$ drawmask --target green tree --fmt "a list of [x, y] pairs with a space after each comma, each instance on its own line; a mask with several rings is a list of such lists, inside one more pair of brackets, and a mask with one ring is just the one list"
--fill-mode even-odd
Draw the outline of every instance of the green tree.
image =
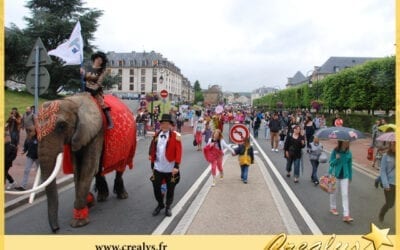
[[[22, 80], [29, 69], [13, 62], [11, 57], [22, 58], [28, 57], [35, 41], [39, 36], [47, 50], [55, 49], [59, 45], [68, 39], [78, 19], [81, 24], [81, 31], [84, 42], [84, 50], [85, 58], [92, 53], [95, 47], [92, 43], [94, 38], [94, 34], [98, 26], [98, 18], [102, 16], [103, 12], [102, 10], [84, 8], [82, 0], [65, 0], [53, 1], [31, 0], [26, 3], [25, 7], [31, 10], [31, 17], [23, 17], [27, 23], [27, 27], [19, 33], [14, 33], [19, 30], [14, 24], [9, 31], [13, 31], [14, 39], [18, 38], [17, 34], [27, 38], [21, 42], [21, 47], [18, 45], [16, 52], [19, 55], [5, 54], [6, 67], [9, 68], [15, 67], [15, 71], [22, 72], [17, 78]], [[47, 92], [47, 97], [53, 98], [57, 96], [57, 93], [63, 89], [68, 90], [72, 90], [79, 89], [80, 84], [79, 65], [73, 66], [62, 66], [62, 62], [57, 57], [52, 57], [53, 64], [46, 66], [50, 74], [51, 80], [49, 88]], [[5, 75], [10, 79], [16, 75], [9, 69], [10, 74]], [[22, 62], [26, 64], [26, 59]]]
[[202, 90], [200, 86], [200, 84], [198, 80], [196, 80], [194, 84], [194, 103], [203, 102], [204, 100], [204, 98]]

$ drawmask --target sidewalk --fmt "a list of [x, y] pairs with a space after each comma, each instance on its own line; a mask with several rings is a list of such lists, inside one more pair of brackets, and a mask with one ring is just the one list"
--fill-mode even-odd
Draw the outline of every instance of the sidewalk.
[[[204, 235], [227, 234], [258, 234], [263, 235], [284, 233], [291, 234], [299, 234], [300, 231], [295, 223], [293, 218], [279, 194], [279, 192], [270, 179], [269, 173], [265, 170], [260, 159], [255, 155], [255, 162], [249, 168], [248, 184], [244, 184], [240, 179], [240, 168], [237, 158], [227, 154], [224, 164], [224, 178], [221, 180], [218, 176], [216, 186], [211, 188], [211, 176], [203, 188], [206, 189], [206, 196], [204, 200], [198, 208], [189, 207], [188, 211], [198, 210], [191, 221], [186, 227], [179, 225], [173, 234], [185, 234], [189, 235], [198, 234]], [[196, 204], [195, 200], [192, 204]], [[183, 227], [184, 229], [178, 230]]]

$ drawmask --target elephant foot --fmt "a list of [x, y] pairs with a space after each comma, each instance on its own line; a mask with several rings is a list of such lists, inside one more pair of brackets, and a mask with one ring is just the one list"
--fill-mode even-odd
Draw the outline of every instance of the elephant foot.
[[59, 231], [60, 227], [58, 226], [52, 226], [51, 228], [53, 233], [57, 233]]
[[89, 192], [87, 197], [86, 200], [87, 200], [87, 204], [88, 208], [89, 208], [93, 207], [96, 203], [95, 198], [94, 200], [94, 195], [90, 192]]
[[98, 202], [102, 202], [106, 201], [109, 195], [109, 192], [101, 193], [103, 192], [98, 192], [97, 196], [97, 200]]
[[127, 199], [129, 195], [128, 194], [124, 189], [123, 192], [119, 193], [117, 193], [117, 198], [120, 199]]
[[118, 199], [126, 199], [128, 198], [128, 194], [125, 189], [121, 174], [119, 176], [118, 174], [114, 182], [114, 187], [113, 192], [116, 194]]
[[87, 218], [83, 218], [85, 219], [72, 219], [70, 223], [70, 226], [74, 228], [81, 227], [82, 227], [88, 224], [89, 223], [89, 219]]
[[109, 195], [109, 191], [107, 183], [105, 177], [98, 174], [96, 177], [95, 188], [98, 193], [97, 196], [97, 200], [98, 202], [102, 202], [106, 201]]
[[80, 209], [78, 209], [74, 208], [73, 213], [73, 218], [70, 223], [71, 227], [77, 228], [75, 227], [81, 227], [86, 225], [89, 223], [89, 219], [88, 214], [89, 216], [89, 210], [87, 206], [84, 207]]

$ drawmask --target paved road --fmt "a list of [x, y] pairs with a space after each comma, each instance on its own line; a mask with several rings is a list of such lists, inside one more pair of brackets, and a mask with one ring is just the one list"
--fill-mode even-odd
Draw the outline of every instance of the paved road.
[[[60, 212], [60, 219], [62, 226], [61, 234], [96, 234], [100, 233], [111, 234], [273, 234], [283, 232], [291, 234], [363, 234], [370, 230], [370, 222], [391, 228], [390, 234], [394, 232], [394, 209], [390, 210], [383, 224], [377, 222], [376, 218], [380, 207], [383, 203], [383, 190], [373, 188], [373, 178], [377, 171], [361, 164], [357, 164], [360, 171], [355, 171], [354, 178], [350, 188], [350, 211], [355, 220], [352, 224], [343, 223], [340, 218], [328, 213], [328, 196], [309, 181], [310, 169], [306, 155], [304, 161], [304, 171], [299, 184], [294, 184], [292, 179], [286, 179], [284, 170], [285, 162], [281, 152], [277, 153], [270, 151], [269, 141], [260, 138], [253, 143], [258, 152], [256, 163], [250, 169], [249, 184], [245, 185], [238, 180], [239, 172], [236, 158], [226, 156], [225, 167], [227, 176], [214, 188], [210, 188], [209, 169], [200, 152], [196, 152], [191, 144], [192, 135], [183, 135], [185, 153], [181, 183], [177, 189], [175, 206], [173, 211], [177, 217], [169, 218], [149, 216], [154, 206], [147, 164], [147, 151], [149, 140], [140, 140], [135, 162], [135, 170], [126, 172], [125, 179], [131, 197], [125, 201], [118, 201], [112, 196], [108, 202], [96, 206], [91, 212], [92, 223], [82, 229], [72, 229], [67, 225], [71, 217], [73, 193], [71, 187], [60, 194], [61, 207]], [[49, 234], [45, 205], [43, 201], [38, 201], [21, 212], [6, 215], [6, 234]], [[360, 149], [363, 144], [359, 141], [360, 145], [355, 147], [352, 141], [352, 148], [355, 161], [360, 157], [359, 149], [365, 157], [366, 151]], [[120, 221], [121, 214], [125, 216], [122, 225], [113, 221]], [[333, 146], [333, 142], [326, 142], [326, 149]], [[321, 166], [319, 173], [326, 171], [327, 166]], [[109, 184], [112, 180], [112, 176], [108, 176]], [[186, 132], [190, 133], [191, 128], [186, 128]]]

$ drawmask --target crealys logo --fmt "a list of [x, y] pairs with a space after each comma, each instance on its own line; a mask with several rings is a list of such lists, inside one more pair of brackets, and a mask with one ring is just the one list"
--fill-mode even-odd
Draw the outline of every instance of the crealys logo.
[[361, 249], [367, 249], [376, 250], [381, 248], [381, 246], [388, 246], [394, 249], [394, 246], [388, 237], [389, 228], [385, 229], [380, 229], [375, 225], [371, 222], [371, 232], [361, 237], [365, 240], [360, 239], [351, 244], [340, 240], [335, 235], [331, 235], [325, 242], [321, 241], [309, 242], [302, 242], [296, 245], [296, 244], [289, 241], [286, 234], [282, 233], [274, 237], [264, 248], [264, 250], [276, 250], [303, 249], [303, 250], [310, 249], [314, 250], [325, 249], [323, 250], [332, 249], [352, 249], [356, 250]]

